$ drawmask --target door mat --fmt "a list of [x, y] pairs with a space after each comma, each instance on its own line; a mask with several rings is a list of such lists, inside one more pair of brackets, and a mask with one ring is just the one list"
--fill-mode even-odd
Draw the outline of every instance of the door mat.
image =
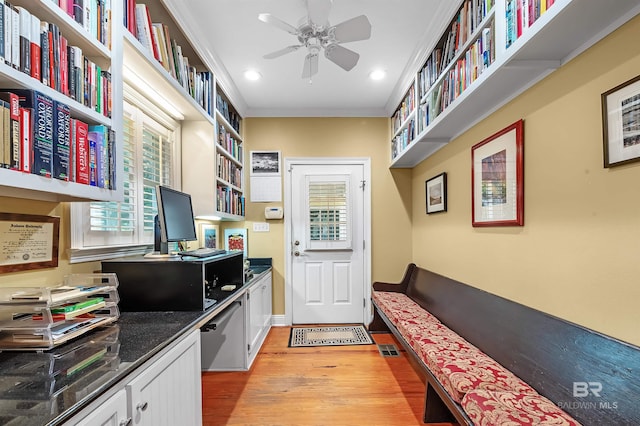
[[373, 344], [373, 340], [366, 329], [363, 325], [349, 325], [345, 326], [307, 327], [292, 327], [289, 342], [289, 347], [335, 346], [350, 345], [360, 345]]

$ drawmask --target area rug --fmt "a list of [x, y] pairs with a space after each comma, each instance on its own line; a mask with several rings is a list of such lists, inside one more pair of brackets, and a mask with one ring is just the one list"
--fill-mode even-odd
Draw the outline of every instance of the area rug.
[[373, 341], [365, 327], [362, 325], [347, 325], [343, 326], [305, 327], [292, 327], [289, 342], [289, 347], [335, 346], [350, 345], [360, 345], [373, 344]]

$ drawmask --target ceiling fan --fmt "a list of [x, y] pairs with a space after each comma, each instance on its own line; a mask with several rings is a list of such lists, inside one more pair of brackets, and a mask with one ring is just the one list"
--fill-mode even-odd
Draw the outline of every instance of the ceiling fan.
[[320, 51], [324, 49], [324, 56], [348, 72], [357, 64], [360, 54], [339, 45], [345, 43], [369, 39], [371, 35], [371, 25], [365, 14], [355, 17], [333, 26], [327, 21], [333, 0], [306, 0], [307, 10], [307, 17], [301, 18], [299, 26], [295, 27], [268, 13], [259, 14], [258, 19], [285, 31], [297, 37], [299, 44], [291, 45], [263, 56], [266, 60], [276, 58], [304, 47], [308, 50], [304, 63], [302, 78], [310, 78], [318, 72], [318, 59]]

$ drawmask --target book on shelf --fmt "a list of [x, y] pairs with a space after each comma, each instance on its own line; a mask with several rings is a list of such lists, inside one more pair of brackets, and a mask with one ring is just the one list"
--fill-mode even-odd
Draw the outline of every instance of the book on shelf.
[[70, 144], [70, 109], [68, 105], [58, 101], [54, 101], [53, 160], [52, 176], [57, 179], [67, 181], [69, 180]]
[[33, 147], [33, 134], [32, 111], [30, 108], [20, 107], [21, 138], [21, 171], [27, 173], [31, 173], [31, 166]]
[[11, 142], [10, 131], [9, 103], [1, 99], [0, 100], [0, 135], [3, 139], [0, 142], [0, 167], [4, 168], [8, 168], [10, 163]]
[[53, 155], [53, 144], [54, 102], [52, 98], [36, 90], [24, 89], [12, 89], [11, 91], [19, 96], [19, 103], [21, 107], [32, 109], [33, 136], [32, 169], [32, 173], [47, 177], [51, 177], [52, 173]]
[[15, 93], [7, 91], [0, 91], [0, 99], [4, 100], [7, 104], [9, 113], [9, 142], [8, 147], [5, 140], [5, 147], [4, 154], [6, 167], [17, 170], [21, 170], [20, 161], [20, 148], [22, 144], [21, 142], [20, 129], [20, 107], [19, 98]]
[[18, 29], [19, 37], [18, 46], [19, 44], [19, 70], [26, 74], [31, 75], [31, 44], [30, 40], [31, 36], [31, 15], [29, 11], [23, 7], [19, 6], [15, 6], [18, 13], [19, 23]]
[[16, 6], [12, 5], [10, 9], [11, 15], [11, 64], [14, 69], [19, 69], [20, 59], [20, 23], [19, 12]]
[[71, 122], [72, 138], [74, 142], [74, 147], [73, 151], [75, 155], [75, 181], [78, 183], [89, 185], [90, 181], [89, 176], [89, 152], [88, 129], [88, 124], [73, 118]]
[[41, 20], [36, 15], [32, 14], [30, 21], [30, 51], [31, 71], [30, 75], [37, 80], [40, 81], [41, 77], [41, 43], [40, 30]]

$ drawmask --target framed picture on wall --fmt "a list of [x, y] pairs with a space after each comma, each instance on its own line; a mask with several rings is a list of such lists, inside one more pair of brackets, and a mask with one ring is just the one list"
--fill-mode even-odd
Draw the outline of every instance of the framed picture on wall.
[[633, 162], [640, 160], [640, 75], [609, 90], [601, 95], [603, 131], [604, 167], [608, 168]]
[[233, 229], [225, 229], [224, 233], [225, 237], [225, 251], [243, 251], [245, 259], [247, 256], [247, 229], [237, 228], [239, 229]]
[[519, 120], [487, 138], [472, 147], [472, 223], [473, 227], [490, 226], [523, 226], [524, 222], [524, 125], [523, 120]]
[[270, 176], [280, 176], [280, 151], [251, 151], [250, 154], [251, 166], [250, 173], [251, 175]]
[[200, 232], [199, 238], [202, 247], [211, 248], [219, 248], [220, 245], [218, 241], [219, 228], [218, 225], [208, 224], [200, 224], [199, 228]]
[[425, 182], [426, 200], [426, 213], [429, 214], [443, 212], [447, 211], [447, 178], [446, 171], [429, 179]]

